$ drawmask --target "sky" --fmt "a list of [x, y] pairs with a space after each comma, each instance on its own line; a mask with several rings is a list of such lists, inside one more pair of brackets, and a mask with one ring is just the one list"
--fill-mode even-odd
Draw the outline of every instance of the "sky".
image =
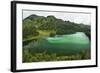
[[46, 16], [52, 15], [59, 19], [61, 19], [65, 21], [69, 21], [77, 23], [82, 23], [88, 25], [90, 25], [91, 21], [91, 14], [87, 13], [83, 13], [69, 12], [59, 12], [45, 11], [39, 11], [33, 10], [35, 11], [29, 10], [31, 11], [27, 10], [23, 10], [23, 19], [33, 14], [35, 14], [39, 16], [43, 16], [48, 17]]

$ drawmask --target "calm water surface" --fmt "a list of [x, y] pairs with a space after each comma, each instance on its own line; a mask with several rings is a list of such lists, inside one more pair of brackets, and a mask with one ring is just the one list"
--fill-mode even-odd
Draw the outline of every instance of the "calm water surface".
[[24, 47], [27, 48], [32, 49], [33, 52], [40, 52], [47, 51], [49, 53], [54, 53], [67, 54], [65, 53], [69, 54], [72, 54], [77, 53], [84, 50], [89, 50], [90, 48], [90, 42], [87, 36], [82, 32], [76, 32], [75, 34], [63, 35], [59, 35], [61, 36], [57, 35], [54, 37], [48, 37], [41, 39], [40, 39], [36, 42], [32, 43], [34, 42], [32, 42], [26, 46]]

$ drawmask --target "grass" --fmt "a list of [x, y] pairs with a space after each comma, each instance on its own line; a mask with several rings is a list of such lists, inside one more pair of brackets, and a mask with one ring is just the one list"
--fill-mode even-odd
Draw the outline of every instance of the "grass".
[[39, 34], [40, 35], [34, 36], [28, 36], [27, 38], [23, 38], [23, 42], [32, 40], [41, 38], [42, 37], [50, 36], [50, 33], [56, 33], [56, 32], [52, 30], [47, 30], [49, 31], [45, 30], [44, 31], [42, 30], [38, 30]]

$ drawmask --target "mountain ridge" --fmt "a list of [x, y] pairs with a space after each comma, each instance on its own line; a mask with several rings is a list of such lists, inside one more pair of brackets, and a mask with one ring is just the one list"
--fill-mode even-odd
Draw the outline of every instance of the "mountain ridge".
[[[36, 15], [37, 14], [33, 14], [27, 17], [28, 18], [23, 19], [23, 30], [25, 30], [25, 28], [29, 28], [27, 29], [29, 30], [25, 31], [22, 32], [24, 33], [28, 33], [33, 34], [33, 33], [29, 33], [33, 30], [33, 32], [38, 34], [37, 30], [43, 30], [41, 31], [46, 30], [48, 30], [46, 31], [51, 30], [56, 31], [56, 33], [53, 33], [53, 35], [58, 34], [58, 35], [67, 34], [72, 34], [76, 32], [83, 32], [87, 35], [90, 40], [91, 38], [90, 32], [91, 30], [91, 26], [90, 25], [86, 25], [82, 23], [79, 24], [74, 22], [69, 21], [65, 21], [61, 19], [59, 19], [52, 15], [46, 16], [47, 17]], [[29, 31], [30, 29], [30, 32], [28, 32], [26, 31]]]

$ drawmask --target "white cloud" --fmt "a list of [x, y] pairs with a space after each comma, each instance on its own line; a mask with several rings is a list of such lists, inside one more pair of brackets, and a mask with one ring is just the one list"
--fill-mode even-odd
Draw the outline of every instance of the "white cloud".
[[80, 23], [84, 23], [85, 24], [90, 25], [91, 19], [91, 14], [86, 13], [88, 14], [85, 13], [81, 13], [69, 12], [56, 12], [48, 11], [50, 12], [46, 11], [32, 11], [24, 10], [23, 13], [23, 19], [29, 16], [30, 15], [35, 14], [41, 16], [45, 16], [45, 17], [49, 15], [53, 15], [57, 18], [62, 19], [68, 21], [68, 20], [72, 22]]

